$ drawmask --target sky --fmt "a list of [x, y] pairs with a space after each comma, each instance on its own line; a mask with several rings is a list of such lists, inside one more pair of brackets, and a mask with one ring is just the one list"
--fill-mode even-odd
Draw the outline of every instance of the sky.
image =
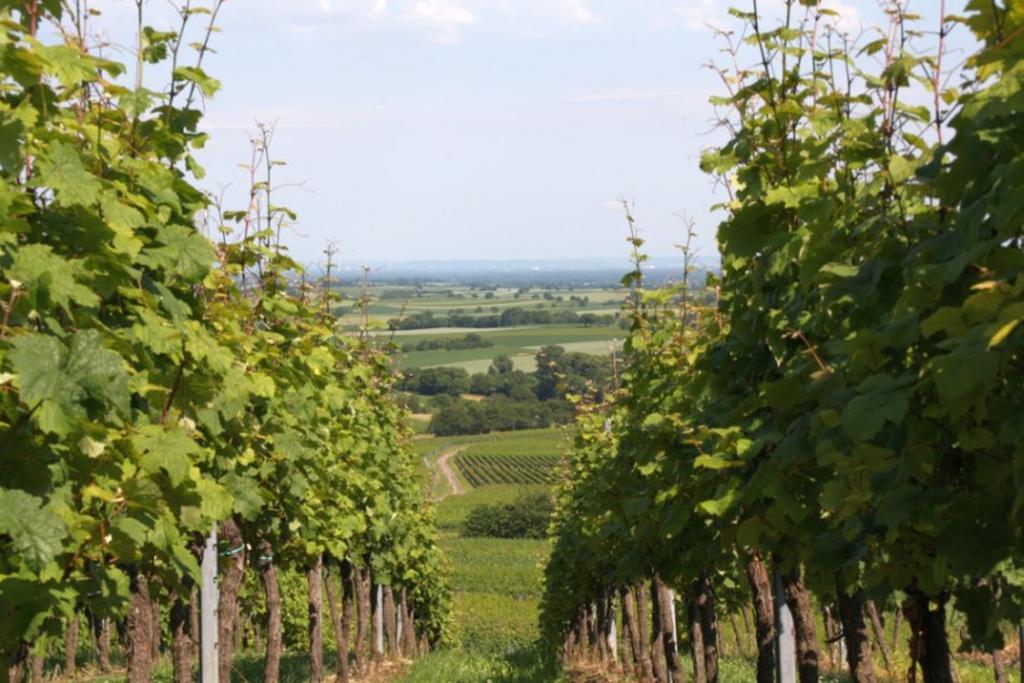
[[[346, 263], [440, 259], [602, 258], [626, 256], [626, 226], [620, 200], [635, 202], [635, 214], [651, 255], [671, 255], [685, 236], [682, 217], [695, 221], [697, 254], [713, 261], [716, 218], [709, 208], [722, 198], [697, 165], [702, 149], [722, 142], [708, 98], [723, 91], [706, 62], [723, 57], [711, 26], [734, 26], [725, 0], [226, 0], [206, 68], [224, 87], [206, 106], [210, 141], [199, 157], [208, 172], [201, 184], [243, 209], [249, 137], [257, 121], [276, 124], [273, 157], [287, 163], [277, 171], [283, 186], [274, 197], [300, 215], [287, 240], [294, 256], [307, 263], [320, 263], [325, 243], [336, 242]], [[826, 0], [842, 29], [856, 33], [880, 17], [877, 0]], [[132, 40], [133, 0], [92, 0], [104, 15], [95, 23], [126, 44]], [[147, 0], [146, 21], [161, 29], [172, 26], [167, 0]], [[908, 0], [927, 30], [936, 30], [939, 0]], [[776, 14], [782, 0], [761, 0], [763, 11]]]

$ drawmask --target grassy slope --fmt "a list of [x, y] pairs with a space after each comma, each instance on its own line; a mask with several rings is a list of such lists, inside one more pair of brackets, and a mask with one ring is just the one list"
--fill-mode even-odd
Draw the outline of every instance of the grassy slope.
[[[460, 496], [449, 496], [438, 502], [438, 523], [442, 533], [441, 545], [452, 564], [452, 579], [455, 590], [455, 615], [461, 646], [460, 650], [438, 652], [416, 663], [405, 680], [458, 682], [463, 681], [554, 681], [558, 676], [552, 667], [542, 662], [533, 646], [538, 636], [537, 625], [543, 563], [549, 553], [547, 541], [461, 538], [459, 530], [469, 511], [480, 505], [511, 501], [524, 493], [548, 490], [543, 486], [500, 485], [475, 488]], [[557, 454], [563, 437], [561, 428], [472, 436], [420, 439], [414, 445], [430, 467], [440, 454], [452, 448], [463, 447], [470, 451], [512, 456], [524, 454]], [[445, 485], [434, 478], [434, 492]]]

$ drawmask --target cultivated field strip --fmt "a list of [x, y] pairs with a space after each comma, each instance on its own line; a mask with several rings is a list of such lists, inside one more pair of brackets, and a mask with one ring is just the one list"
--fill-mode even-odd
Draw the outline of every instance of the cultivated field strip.
[[555, 479], [559, 456], [554, 454], [494, 454], [466, 451], [456, 456], [455, 463], [468, 483], [474, 487], [497, 484], [551, 484]]

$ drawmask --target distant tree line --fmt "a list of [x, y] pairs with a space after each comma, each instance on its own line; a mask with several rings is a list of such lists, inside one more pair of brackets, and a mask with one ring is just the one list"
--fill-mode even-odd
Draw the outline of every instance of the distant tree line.
[[529, 429], [540, 429], [571, 422], [573, 414], [571, 404], [565, 401], [552, 401], [542, 402], [534, 398], [526, 400], [516, 400], [500, 395], [493, 395], [481, 401], [453, 399], [441, 408], [432, 418], [429, 427], [429, 432], [441, 436], [470, 434], [484, 434], [497, 431], [511, 431]]
[[[611, 357], [566, 351], [564, 347], [551, 345], [542, 348], [536, 355], [536, 368], [532, 373], [516, 369], [513, 360], [507, 355], [496, 356], [487, 372], [470, 374], [462, 367], [438, 367], [412, 370], [405, 373], [399, 384], [399, 389], [423, 396], [435, 397], [438, 408], [431, 421], [428, 431], [438, 435], [476, 434], [523, 429], [543, 428], [571, 422], [573, 414], [572, 404], [566, 399], [567, 394], [588, 395], [600, 401], [613, 378], [613, 362]], [[464, 399], [463, 394], [474, 394], [478, 398]]]
[[415, 342], [408, 342], [401, 345], [400, 350], [405, 353], [420, 351], [441, 350], [452, 351], [479, 348], [489, 348], [494, 346], [493, 341], [487, 339], [476, 333], [471, 333], [459, 338], [437, 339], [428, 339]]
[[495, 328], [527, 325], [580, 324], [587, 326], [606, 326], [615, 324], [621, 318], [619, 313], [610, 314], [580, 313], [569, 310], [534, 310], [517, 307], [511, 307], [500, 312], [487, 315], [474, 315], [470, 313], [450, 312], [446, 315], [437, 315], [430, 311], [418, 312], [402, 318], [393, 318], [388, 321], [389, 330], [410, 330], [446, 327], [479, 328]]

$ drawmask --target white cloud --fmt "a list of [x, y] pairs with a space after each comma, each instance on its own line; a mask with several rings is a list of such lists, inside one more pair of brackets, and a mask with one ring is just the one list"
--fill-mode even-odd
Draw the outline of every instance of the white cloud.
[[287, 24], [305, 31], [336, 30], [343, 27], [354, 30], [377, 28], [415, 29], [433, 40], [446, 43], [456, 43], [468, 29], [475, 26], [497, 31], [534, 35], [564, 26], [595, 24], [602, 18], [591, 8], [591, 0], [249, 0]]
[[840, 32], [854, 34], [860, 31], [863, 27], [864, 21], [858, 8], [848, 3], [841, 0], [825, 0], [822, 7], [836, 12], [838, 16], [829, 17], [826, 22], [830, 24]]
[[459, 37], [461, 29], [478, 22], [478, 18], [476, 14], [452, 0], [417, 0], [401, 15], [404, 20], [420, 26], [426, 29], [432, 37], [440, 42], [449, 43], [457, 41]]
[[566, 17], [577, 23], [586, 24], [595, 22], [598, 19], [585, 0], [561, 0], [553, 4], [560, 6], [562, 11]]
[[[655, 27], [666, 28], [681, 25], [691, 31], [704, 31], [727, 28], [736, 24], [728, 15], [728, 7], [738, 4], [732, 0], [671, 0], [655, 10], [651, 20]], [[822, 0], [821, 7], [835, 12], [837, 16], [824, 17], [823, 21], [842, 32], [857, 33], [863, 25], [863, 19], [858, 7], [847, 0]], [[781, 21], [785, 14], [785, 0], [760, 0], [759, 11], [765, 24]], [[805, 8], [794, 4], [794, 12], [800, 13], [797, 17], [802, 17]], [[750, 9], [749, 5], [740, 4], [743, 9]]]
[[[523, 35], [535, 35], [570, 26], [596, 24], [602, 19], [591, 7], [592, 0], [247, 0], [227, 3], [222, 11], [220, 23], [247, 31], [283, 30], [306, 35], [324, 35], [342, 32], [393, 31], [416, 34], [436, 42], [455, 43], [471, 28]], [[115, 29], [119, 35], [134, 28], [134, 5], [128, 0], [91, 0], [90, 6], [103, 11], [104, 17], [98, 24]], [[161, 29], [175, 28], [178, 20], [169, 2], [147, 2], [146, 21]]]
[[718, 0], [685, 0], [676, 10], [685, 27], [690, 30], [706, 30], [710, 28], [724, 28], [725, 6]]

